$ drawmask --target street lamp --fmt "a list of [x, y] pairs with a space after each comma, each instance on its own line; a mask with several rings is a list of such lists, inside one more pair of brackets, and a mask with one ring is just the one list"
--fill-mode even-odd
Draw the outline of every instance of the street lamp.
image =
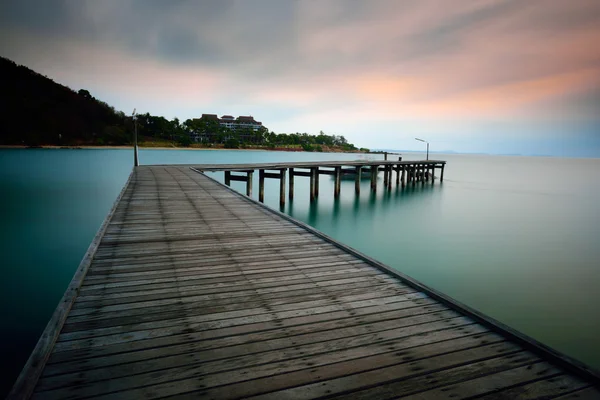
[[139, 166], [138, 148], [137, 137], [137, 116], [135, 107], [132, 114], [132, 118], [134, 122], [134, 166]]
[[419, 138], [415, 138], [415, 140], [426, 143], [427, 145], [426, 161], [427, 159], [428, 161], [429, 147], [429, 142], [425, 140]]

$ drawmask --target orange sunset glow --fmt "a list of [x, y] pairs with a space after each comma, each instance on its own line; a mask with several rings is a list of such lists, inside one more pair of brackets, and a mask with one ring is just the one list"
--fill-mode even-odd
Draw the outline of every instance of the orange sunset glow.
[[[413, 138], [426, 133], [434, 148], [442, 151], [538, 154], [526, 139], [533, 137], [576, 137], [571, 148], [564, 148], [564, 141], [545, 144], [545, 154], [600, 157], [600, 2], [594, 0], [470, 1], [387, 1], [353, 2], [328, 0], [317, 2], [299, 1], [139, 2], [135, 1], [17, 2], [1, 6], [2, 55], [30, 67], [76, 90], [83, 88], [128, 114], [133, 108], [168, 118], [192, 119], [204, 113], [254, 115], [274, 132], [325, 132], [345, 135], [349, 140], [364, 147], [413, 150], [420, 148]], [[505, 135], [525, 138], [502, 149], [495, 140]]]

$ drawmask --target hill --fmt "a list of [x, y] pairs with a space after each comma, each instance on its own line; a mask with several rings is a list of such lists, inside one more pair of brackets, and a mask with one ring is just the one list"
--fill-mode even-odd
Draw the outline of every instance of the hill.
[[[76, 92], [70, 88], [57, 83], [51, 79], [5, 58], [0, 57], [0, 73], [5, 83], [0, 94], [0, 145], [12, 145], [41, 146], [120, 145], [131, 144], [133, 136], [133, 119], [96, 98], [83, 88]], [[233, 130], [216, 123], [199, 119], [189, 119], [181, 123], [177, 117], [169, 120], [161, 116], [154, 116], [146, 113], [138, 115], [137, 124], [140, 144], [150, 146], [180, 146], [209, 147], [282, 149], [300, 151], [355, 151], [359, 150], [342, 136], [324, 134], [314, 135], [303, 133], [277, 134], [262, 127], [258, 130], [240, 129]]]
[[129, 141], [125, 130], [130, 120], [121, 112], [117, 112], [107, 104], [96, 99], [86, 90], [82, 89], [77, 92], [27, 68], [0, 56], [0, 73], [4, 82], [0, 98], [0, 144], [11, 145], [27, 145], [31, 146], [42, 145], [125, 144]]

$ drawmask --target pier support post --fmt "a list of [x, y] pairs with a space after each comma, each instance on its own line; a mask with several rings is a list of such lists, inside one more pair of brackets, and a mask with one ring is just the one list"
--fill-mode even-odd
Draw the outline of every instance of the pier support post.
[[423, 164], [421, 166], [421, 183], [423, 184], [425, 183], [426, 173], [426, 166], [427, 165]]
[[434, 184], [435, 174], [436, 165], [435, 164], [432, 166], [431, 173], [431, 181], [432, 185]]
[[406, 166], [404, 165], [402, 165], [401, 179], [401, 183], [402, 187], [405, 187], [406, 185]]
[[259, 172], [259, 202], [263, 202], [264, 204], [264, 186], [265, 178], [264, 173], [265, 173], [264, 169], [260, 169]]
[[289, 195], [288, 195], [290, 200], [293, 200], [294, 194], [294, 168], [289, 168]]
[[247, 172], [246, 187], [246, 195], [250, 197], [252, 196], [253, 176], [254, 171], [249, 171]]
[[316, 199], [319, 195], [319, 179], [320, 175], [319, 171], [319, 167], [316, 167], [315, 170], [316, 171], [315, 178], [315, 182], [314, 195]]
[[391, 165], [388, 165], [388, 189], [392, 190], [391, 189], [392, 185], [393, 169], [393, 165], [389, 164]]
[[231, 173], [230, 171], [226, 171], [224, 172], [225, 180], [225, 184], [228, 186], [230, 186], [231, 182]]
[[411, 166], [411, 171], [410, 176], [411, 174], [411, 180], [413, 187], [416, 185], [417, 171], [417, 165], [415, 164]]
[[396, 186], [399, 186], [400, 182], [400, 165], [396, 165]]
[[341, 180], [341, 167], [335, 167], [335, 180], [334, 197], [337, 198], [340, 196]]
[[388, 165], [384, 165], [384, 188], [388, 186], [389, 176], [388, 171], [389, 173], [389, 167]]
[[377, 182], [378, 170], [379, 166], [377, 165], [371, 165], [371, 187], [372, 191], [376, 191]]
[[315, 182], [316, 170], [315, 168], [311, 168], [310, 171], [310, 200], [311, 202], [315, 200]]
[[286, 173], [286, 169], [280, 169], [280, 205], [282, 208], [285, 204], [285, 199]]
[[360, 186], [362, 169], [361, 166], [357, 166], [356, 168], [355, 166], [355, 192], [357, 195], [360, 194]]
[[440, 183], [443, 182], [444, 174], [445, 165], [443, 164], [442, 163], [441, 172], [440, 179]]

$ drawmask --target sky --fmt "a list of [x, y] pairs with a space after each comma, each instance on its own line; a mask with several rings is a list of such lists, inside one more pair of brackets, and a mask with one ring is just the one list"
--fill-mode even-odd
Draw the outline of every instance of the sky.
[[600, 0], [368, 0], [213, 0], [209, 1], [161, 0], [3, 0], [0, 4], [0, 54], [76, 90], [85, 88], [98, 98], [129, 114], [134, 110], [182, 120], [199, 117], [202, 113], [250, 115], [276, 133], [304, 132], [343, 135], [357, 146], [383, 149], [424, 150], [424, 144], [415, 140], [415, 136], [429, 141], [432, 151], [588, 157], [600, 157]]

